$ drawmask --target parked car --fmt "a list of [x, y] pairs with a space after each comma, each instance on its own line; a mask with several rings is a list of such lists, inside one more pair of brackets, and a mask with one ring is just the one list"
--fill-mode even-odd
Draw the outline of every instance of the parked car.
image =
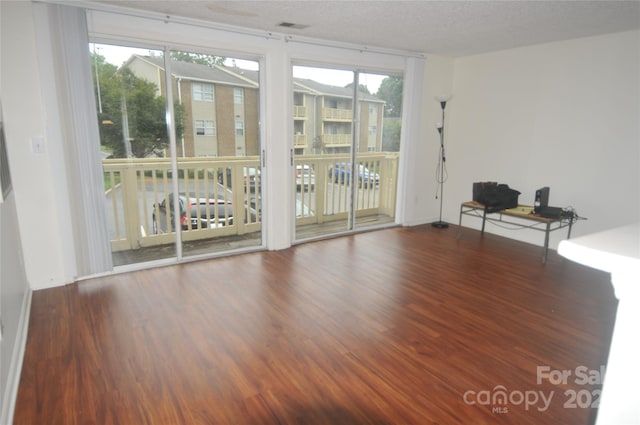
[[[259, 168], [255, 167], [243, 167], [243, 185], [251, 192], [255, 192], [257, 187], [260, 191], [260, 186], [261, 172]], [[225, 171], [220, 170], [218, 173], [218, 183], [225, 185], [229, 188], [232, 188], [232, 179], [231, 168], [226, 168]]]
[[302, 165], [297, 165], [295, 170], [296, 178], [296, 184], [298, 190], [313, 190], [315, 186], [315, 175], [314, 171], [312, 167], [306, 164]]
[[[186, 197], [183, 193], [179, 197], [180, 222], [182, 230], [195, 230], [221, 227], [233, 224], [234, 218], [234, 212], [231, 200], [226, 199], [206, 198], [190, 196]], [[170, 194], [159, 203], [155, 204], [152, 216], [153, 234], [167, 233], [169, 228], [174, 231], [174, 195]], [[255, 222], [256, 218], [256, 213], [254, 209], [250, 207], [251, 222]], [[167, 224], [167, 212], [169, 215], [169, 227]]]
[[[336, 163], [333, 167], [329, 169], [329, 178], [333, 179], [334, 182], [339, 183], [349, 184], [351, 180], [351, 163], [341, 162], [343, 163]], [[371, 171], [363, 165], [359, 163], [358, 170], [358, 185], [361, 187], [366, 187], [378, 185], [380, 179], [379, 174]]]

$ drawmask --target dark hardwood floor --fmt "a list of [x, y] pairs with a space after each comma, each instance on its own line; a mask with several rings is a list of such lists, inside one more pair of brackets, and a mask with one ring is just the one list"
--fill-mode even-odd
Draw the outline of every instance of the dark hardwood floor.
[[[442, 230], [423, 226], [383, 230], [300, 245], [284, 251], [254, 253], [101, 278], [34, 293], [28, 338], [15, 414], [15, 424], [444, 424], [588, 424], [594, 421], [596, 410], [584, 406], [588, 396], [597, 402], [599, 383], [582, 384], [574, 372], [583, 366], [591, 374], [605, 364], [617, 305], [608, 275], [577, 265], [551, 252], [546, 265], [541, 264], [541, 248], [467, 229], [458, 241], [455, 226]], [[571, 370], [566, 383], [538, 380], [537, 367], [548, 366], [550, 372]]]

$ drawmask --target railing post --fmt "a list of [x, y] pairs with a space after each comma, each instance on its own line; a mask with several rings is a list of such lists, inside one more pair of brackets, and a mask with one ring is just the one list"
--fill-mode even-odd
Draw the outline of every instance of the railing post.
[[[236, 229], [236, 234], [244, 234], [247, 208], [245, 206], [245, 193], [250, 197], [250, 188], [245, 182], [244, 169], [247, 169], [247, 179], [249, 179], [249, 167], [237, 163], [233, 163], [232, 168], [232, 177], [231, 181], [232, 189], [232, 201], [234, 225]], [[249, 191], [248, 194], [244, 191]], [[257, 177], [257, 170], [256, 172], [256, 179]]]
[[397, 173], [398, 157], [385, 156], [383, 160], [381, 160], [381, 168], [380, 172], [381, 178], [379, 192], [380, 190], [380, 212], [391, 217], [394, 217], [395, 211], [395, 205], [397, 186]]
[[316, 223], [322, 223], [324, 222], [326, 206], [326, 197], [328, 182], [328, 162], [321, 160], [315, 161], [315, 211], [314, 211]]
[[139, 240], [140, 236], [140, 224], [137, 185], [137, 168], [129, 161], [123, 168], [121, 185], [122, 191], [122, 204], [125, 228], [125, 235], [127, 243], [130, 249], [138, 249], [140, 246]]

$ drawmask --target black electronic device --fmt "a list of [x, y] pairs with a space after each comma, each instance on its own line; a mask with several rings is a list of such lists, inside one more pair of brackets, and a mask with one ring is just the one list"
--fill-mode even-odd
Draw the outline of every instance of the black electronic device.
[[538, 214], [543, 217], [547, 218], [558, 219], [562, 217], [563, 215], [563, 209], [559, 207], [555, 207], [545, 206], [539, 210]]
[[544, 208], [548, 207], [549, 195], [549, 191], [550, 191], [549, 187], [544, 187], [535, 191], [535, 196], [534, 209], [534, 213], [540, 213]]

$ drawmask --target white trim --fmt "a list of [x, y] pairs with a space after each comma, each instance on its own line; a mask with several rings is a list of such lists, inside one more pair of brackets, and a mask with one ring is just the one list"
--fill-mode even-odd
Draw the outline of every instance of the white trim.
[[[267, 107], [266, 94], [267, 90], [266, 77], [266, 59], [263, 54], [258, 61], [258, 66], [259, 72], [258, 76], [259, 94], [259, 125], [258, 129], [260, 137], [259, 142], [260, 159], [261, 181], [269, 182], [270, 176], [269, 170], [267, 167], [266, 139], [269, 126], [266, 119], [266, 111]], [[261, 203], [260, 207], [262, 212], [261, 223], [261, 249], [267, 249], [269, 226], [263, 223], [269, 223], [270, 214], [265, 206], [269, 206], [269, 199], [270, 190], [268, 186], [262, 183], [262, 192], [260, 201]]]
[[[248, 85], [236, 84], [228, 82], [221, 81], [215, 80], [211, 80], [191, 77], [174, 74], [173, 75], [175, 78], [187, 81], [202, 83], [206, 83], [236, 87], [248, 88], [253, 89], [259, 88], [255, 85]], [[170, 49], [173, 51], [176, 49]]]
[[95, 2], [82, 0], [35, 0], [39, 2], [54, 4], [60, 4], [69, 6], [80, 7], [89, 10], [112, 13], [129, 16], [155, 20], [165, 23], [176, 23], [199, 27], [252, 36], [268, 39], [273, 39], [280, 40], [282, 36], [271, 32], [218, 23], [214, 23], [202, 20], [168, 15], [155, 12]]
[[297, 36], [281, 33], [213, 22], [196, 19], [170, 15], [149, 11], [83, 0], [35, 0], [42, 2], [60, 4], [83, 8], [88, 10], [118, 14], [160, 21], [166, 24], [174, 23], [223, 31], [248, 36], [252, 36], [269, 40], [282, 40], [286, 42], [337, 48], [357, 51], [363, 53], [371, 53], [407, 57], [426, 58], [425, 52], [412, 51], [364, 45], [306, 37]]
[[412, 192], [408, 185], [417, 183], [412, 180], [410, 176], [419, 175], [416, 170], [422, 166], [416, 163], [418, 158], [423, 158], [423, 164], [425, 156], [420, 150], [421, 145], [419, 141], [422, 137], [421, 127], [423, 126], [423, 119], [420, 115], [423, 110], [423, 78], [426, 59], [408, 58], [405, 65], [405, 73], [403, 83], [403, 96], [399, 166], [399, 171], [396, 196], [396, 222], [405, 225], [414, 225], [424, 223], [419, 219], [411, 216], [409, 212], [416, 205], [408, 205], [413, 201], [410, 196]]
[[406, 57], [424, 58], [426, 57], [425, 53], [421, 52], [408, 51], [397, 49], [386, 48], [342, 42], [325, 40], [291, 35], [284, 35], [284, 40], [288, 43], [299, 43], [308, 45], [312, 45], [324, 47], [330, 47], [355, 51], [362, 53], [370, 53]]
[[[169, 143], [171, 169], [173, 177], [178, 175], [177, 152], [177, 143], [175, 131], [176, 126], [175, 119], [171, 65], [170, 49], [165, 46], [163, 55], [164, 63], [165, 75], [166, 115], [166, 125]], [[183, 240], [181, 231], [175, 231], [175, 240], [176, 256], [178, 261], [181, 261], [183, 256]], [[174, 229], [180, 229], [180, 202], [174, 202], [173, 221]], [[172, 179], [172, 191], [175, 196], [179, 194], [179, 183], [177, 177]]]
[[6, 385], [0, 418], [0, 424], [9, 424], [13, 423], [13, 419], [19, 386], [27, 339], [32, 297], [32, 290], [28, 289], [24, 294], [23, 299], [20, 317], [17, 329], [18, 330], [7, 377]]

